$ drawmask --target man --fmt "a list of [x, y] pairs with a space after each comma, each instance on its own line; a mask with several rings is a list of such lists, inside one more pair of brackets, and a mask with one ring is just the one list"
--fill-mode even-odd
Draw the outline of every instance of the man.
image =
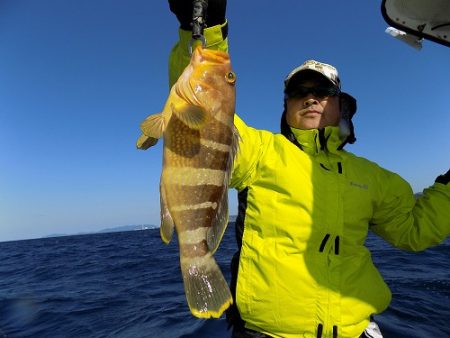
[[[351, 95], [342, 92], [338, 72], [333, 66], [310, 59], [292, 71], [285, 79], [285, 109], [281, 117], [281, 134], [250, 128], [236, 115], [235, 123], [241, 138], [239, 152], [234, 165], [230, 185], [238, 190], [239, 210], [236, 226], [239, 251], [233, 257], [231, 289], [235, 298], [235, 305], [227, 312], [227, 318], [233, 327], [233, 338], [248, 337], [382, 337], [376, 326], [371, 320], [372, 314], [380, 313], [388, 307], [391, 296], [389, 289], [371, 260], [370, 254], [364, 243], [369, 229], [397, 247], [405, 250], [420, 251], [437, 244], [450, 234], [450, 170], [435, 181], [416, 202], [409, 184], [399, 176], [366, 159], [354, 155], [344, 150], [344, 146], [355, 141], [352, 118], [356, 110], [356, 101]], [[190, 25], [192, 6], [190, 1], [169, 0], [171, 10], [176, 14], [180, 22], [180, 40], [172, 51], [170, 59], [170, 80], [172, 86], [189, 60]], [[226, 0], [209, 1], [207, 22], [209, 26], [204, 32], [208, 48], [227, 51], [227, 23], [225, 19]]]

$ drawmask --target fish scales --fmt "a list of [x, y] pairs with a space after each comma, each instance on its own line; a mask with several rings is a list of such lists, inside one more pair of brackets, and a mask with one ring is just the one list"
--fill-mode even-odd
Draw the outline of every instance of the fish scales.
[[[183, 185], [182, 190], [183, 196], [178, 197], [180, 200], [185, 198], [184, 196], [190, 196], [190, 201], [192, 205], [198, 205], [204, 202], [203, 194], [210, 196], [211, 200], [215, 201], [219, 199], [223, 193], [223, 188], [220, 186], [205, 184], [200, 185], [191, 186], [187, 185]], [[177, 200], [177, 204], [182, 203]]]
[[230, 155], [232, 138], [232, 129], [217, 122], [213, 121], [207, 125], [207, 130], [202, 131], [191, 129], [174, 116], [169, 123], [167, 129], [169, 137], [165, 141], [165, 150], [169, 151], [164, 157], [174, 166], [203, 167], [207, 168], [224, 170], [224, 164]]
[[209, 251], [207, 245], [207, 240], [203, 240], [195, 244], [184, 244], [180, 247], [180, 251], [183, 258], [187, 258], [202, 257], [208, 254]]
[[[230, 150], [224, 151], [201, 145], [201, 140], [206, 133], [211, 141], [218, 142], [222, 139], [227, 140], [227, 133], [212, 133], [211, 129], [218, 129], [213, 120], [200, 131], [194, 131], [197, 133], [191, 133], [192, 129], [177, 120], [173, 125], [169, 124], [168, 129], [175, 128], [177, 132], [170, 133], [171, 137], [165, 150], [165, 157], [170, 164], [166, 168], [171, 168], [168, 182], [163, 181], [168, 196], [171, 204], [170, 208], [175, 224], [179, 223], [190, 229], [195, 224], [200, 227], [211, 226], [215, 211], [218, 206], [215, 202], [207, 204], [208, 201], [218, 201], [226, 191], [225, 180], [226, 171], [224, 167], [230, 155]], [[191, 129], [183, 133], [179, 133], [181, 129]], [[212, 178], [209, 182], [205, 183], [205, 177]], [[192, 149], [196, 149], [195, 155], [191, 156]], [[177, 176], [183, 180], [175, 180], [173, 176]], [[183, 137], [187, 132], [191, 137]], [[208, 185], [217, 189], [207, 189]], [[199, 171], [200, 167], [208, 170]], [[229, 129], [228, 125], [221, 128]], [[178, 125], [183, 124], [183, 128]]]
[[228, 222], [228, 202], [227, 198], [228, 182], [233, 160], [237, 150], [238, 136], [233, 122], [235, 105], [235, 77], [232, 71], [228, 53], [206, 50], [198, 46], [193, 53], [190, 63], [172, 88], [162, 113], [149, 116], [141, 125], [142, 134], [137, 143], [138, 148], [146, 149], [154, 145], [160, 137], [164, 137], [163, 166], [160, 186], [161, 198], [161, 237], [166, 242], [170, 241], [174, 226], [177, 232], [180, 251], [180, 262], [187, 300], [191, 311], [195, 316], [203, 318], [219, 317], [232, 302], [230, 290], [213, 256], [219, 244]]
[[[202, 208], [204, 209], [192, 210], [187, 210], [170, 212], [175, 223], [181, 219], [184, 221], [184, 227], [176, 230], [179, 231], [194, 230], [198, 228], [204, 228], [202, 227], [210, 228], [209, 224], [213, 222], [215, 218], [216, 213], [213, 208]], [[199, 222], [199, 219], [203, 220]]]

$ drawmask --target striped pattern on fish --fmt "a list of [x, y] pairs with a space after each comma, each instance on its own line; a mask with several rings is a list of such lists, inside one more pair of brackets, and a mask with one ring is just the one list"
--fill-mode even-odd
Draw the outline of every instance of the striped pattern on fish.
[[145, 149], [155, 144], [159, 138], [164, 137], [163, 166], [160, 186], [161, 200], [161, 237], [167, 244], [171, 239], [174, 227], [177, 231], [180, 250], [180, 262], [187, 300], [191, 311], [195, 316], [203, 318], [219, 317], [233, 301], [227, 284], [213, 256], [220, 242], [228, 222], [228, 181], [234, 158], [237, 151], [238, 135], [233, 123], [235, 104], [235, 77], [232, 71], [228, 53], [206, 50], [199, 46], [194, 52], [189, 65], [172, 88], [168, 99], [162, 113], [150, 116], [141, 124], [143, 134], [137, 142], [138, 148]]

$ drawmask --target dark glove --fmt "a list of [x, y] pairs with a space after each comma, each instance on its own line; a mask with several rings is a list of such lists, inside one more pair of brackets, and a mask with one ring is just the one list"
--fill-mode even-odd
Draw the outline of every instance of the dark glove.
[[447, 184], [450, 182], [450, 168], [446, 173], [437, 177], [435, 181], [436, 183]]
[[[176, 15], [178, 20], [180, 23], [180, 28], [184, 30], [192, 30], [191, 24], [192, 20], [193, 8], [193, 0], [169, 0], [170, 10]], [[209, 0], [208, 2], [206, 20], [206, 25], [209, 27], [225, 23], [226, 6], [227, 2], [226, 0]]]

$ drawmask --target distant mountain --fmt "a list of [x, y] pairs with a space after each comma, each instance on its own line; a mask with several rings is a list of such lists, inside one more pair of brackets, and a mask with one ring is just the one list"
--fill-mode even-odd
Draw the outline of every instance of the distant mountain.
[[144, 230], [156, 228], [158, 228], [158, 226], [146, 224], [142, 225], [127, 225], [110, 228], [102, 229], [104, 230], [97, 231], [97, 233], [101, 233], [120, 232], [129, 231]]
[[146, 224], [142, 224], [144, 225], [129, 225], [119, 226], [111, 228], [106, 228], [98, 231], [86, 232], [81, 232], [74, 234], [61, 234], [63, 233], [53, 234], [47, 235], [42, 238], [44, 238], [59, 237], [77, 235], [84, 235], [100, 233], [105, 233], [120, 232], [131, 231], [144, 230], [158, 228], [159, 226], [152, 225]]
[[[142, 230], [158, 228], [160, 227], [156, 225], [142, 224], [144, 225], [127, 225], [110, 228], [102, 229], [104, 230], [97, 231], [94, 233], [103, 233], [118, 232], [129, 231]], [[230, 215], [229, 218], [229, 222], [235, 222], [237, 216], [235, 215]]]
[[51, 234], [43, 236], [41, 237], [43, 238], [47, 238], [60, 237], [69, 236], [68, 234], [60, 233], [54, 233], [56, 234]]
[[[82, 232], [74, 234], [51, 234], [43, 237], [43, 238], [58, 237], [68, 236], [75, 235], [83, 235], [101, 233], [123, 232], [130, 231], [134, 231], [152, 229], [159, 228], [159, 226], [155, 225], [145, 224], [142, 224], [138, 225], [126, 225], [109, 228], [106, 228], [98, 231], [86, 232]], [[229, 215], [229, 222], [235, 222], [237, 216], [233, 215]]]

